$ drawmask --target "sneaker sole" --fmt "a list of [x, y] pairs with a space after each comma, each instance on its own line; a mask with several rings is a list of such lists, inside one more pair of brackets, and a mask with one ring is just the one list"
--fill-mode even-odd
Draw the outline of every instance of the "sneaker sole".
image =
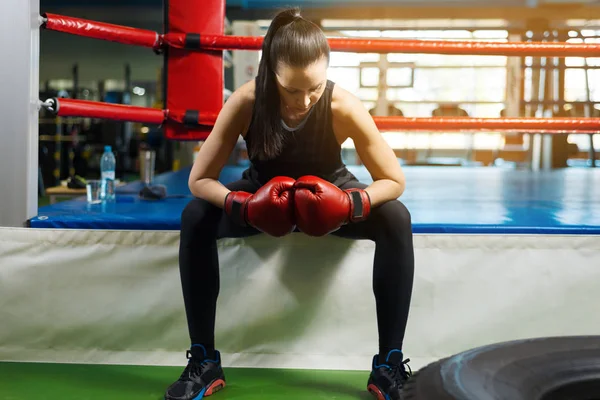
[[223, 389], [226, 385], [225, 381], [221, 379], [216, 380], [210, 384], [206, 391], [204, 396], [209, 396]]
[[373, 384], [369, 384], [367, 388], [367, 389], [375, 399], [380, 400], [390, 400], [389, 396], [383, 394], [379, 388]]

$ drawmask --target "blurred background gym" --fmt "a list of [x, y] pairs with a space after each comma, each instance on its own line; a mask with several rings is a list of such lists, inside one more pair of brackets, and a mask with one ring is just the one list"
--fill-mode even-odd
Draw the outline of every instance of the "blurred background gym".
[[[600, 58], [562, 58], [442, 55], [426, 54], [366, 54], [333, 52], [329, 78], [359, 96], [372, 115], [497, 117], [504, 116], [600, 116]], [[490, 3], [479, 0], [445, 1], [379, 1], [365, 6], [349, 0], [295, 1], [302, 8], [303, 14], [321, 26], [328, 36], [489, 41], [565, 41], [571, 43], [597, 43], [600, 39], [600, 7], [589, 1], [512, 0]], [[163, 59], [148, 49], [41, 30], [40, 98], [63, 97], [163, 108]], [[201, 143], [174, 142], [163, 139], [160, 126], [92, 119], [55, 117], [42, 111], [40, 118], [40, 206], [48, 204], [47, 189], [63, 185], [70, 177], [99, 178], [99, 162], [105, 145], [111, 145], [117, 159], [117, 180], [131, 181], [139, 178], [139, 148], [156, 150], [156, 174], [176, 170], [191, 164]], [[400, 162], [407, 165], [458, 166], [546, 169], [597, 166], [594, 148], [599, 146], [599, 139], [590, 135], [555, 135], [546, 151], [536, 151], [536, 137], [527, 133], [381, 132], [395, 151]], [[85, 0], [40, 0], [43, 11], [164, 32], [162, 0]], [[272, 16], [286, 2], [230, 0], [226, 4], [226, 34], [251, 36], [264, 34]], [[225, 52], [225, 96], [255, 75], [260, 53], [249, 51]], [[228, 162], [232, 165], [243, 165], [248, 162], [242, 140]], [[344, 159], [349, 165], [361, 164], [350, 141], [344, 144]]]

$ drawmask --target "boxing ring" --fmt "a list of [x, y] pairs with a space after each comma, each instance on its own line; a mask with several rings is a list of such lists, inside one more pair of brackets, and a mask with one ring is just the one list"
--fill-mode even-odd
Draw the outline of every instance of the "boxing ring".
[[[598, 328], [598, 291], [600, 244], [600, 173], [590, 169], [538, 172], [477, 168], [449, 168], [407, 167], [408, 190], [402, 199], [413, 215], [416, 267], [413, 300], [405, 346], [415, 367], [477, 345], [520, 338], [595, 333]], [[179, 215], [188, 200], [187, 169], [157, 177], [173, 197], [158, 201], [143, 201], [133, 194], [141, 185], [136, 182], [122, 188], [115, 205], [88, 205], [84, 198], [42, 207], [27, 230], [0, 229], [2, 258], [12, 268], [2, 270], [5, 284], [1, 297], [11, 308], [3, 308], [1, 335], [0, 356], [8, 360], [175, 365], [181, 364], [181, 349], [187, 346], [187, 331], [177, 268]], [[217, 337], [227, 366], [345, 369], [364, 369], [377, 342], [370, 279], [374, 244], [368, 241], [350, 241], [334, 237], [312, 238], [296, 233], [279, 240], [262, 235], [243, 239], [228, 239], [219, 241], [222, 286], [218, 310]], [[223, 183], [238, 178], [241, 167], [227, 167], [220, 178]], [[369, 181], [367, 172], [361, 167], [349, 167], [362, 180]]]
[[[594, 334], [599, 331], [600, 267], [600, 173], [595, 169], [570, 169], [554, 171], [525, 171], [490, 168], [448, 168], [405, 167], [408, 188], [401, 199], [412, 213], [416, 263], [414, 292], [404, 348], [414, 369], [445, 356], [488, 343], [531, 337]], [[143, 200], [137, 195], [142, 185], [137, 182], [118, 188], [116, 203], [89, 206], [83, 198], [42, 207], [28, 219], [28, 228], [0, 228], [0, 254], [2, 283], [0, 317], [0, 360], [167, 365], [183, 365], [182, 351], [189, 346], [177, 264], [180, 214], [191, 197], [187, 184], [188, 168], [158, 176], [155, 183], [167, 186], [168, 198], [155, 201]], [[221, 287], [217, 315], [217, 343], [226, 366], [358, 370], [367, 370], [378, 343], [371, 280], [374, 243], [329, 237], [312, 238], [296, 233], [280, 239], [263, 236], [220, 240]], [[168, 33], [162, 34], [56, 15], [43, 14], [43, 28], [142, 46], [164, 55], [168, 71], [166, 109], [158, 110], [64, 99], [42, 99], [39, 104], [61, 116], [78, 116], [163, 124], [166, 137], [173, 140], [200, 140], [206, 137], [222, 103], [222, 49], [259, 49], [261, 38], [222, 37], [223, 2], [207, 0], [198, 11], [184, 1], [170, 1]], [[382, 52], [397, 51], [451, 54], [478, 54], [572, 56], [598, 54], [600, 45], [555, 43], [477, 43], [331, 39], [332, 50]], [[599, 118], [504, 118], [498, 119], [373, 117], [381, 130], [533, 130], [542, 134], [599, 132]], [[226, 167], [219, 179], [224, 183], [240, 178], [243, 167]], [[361, 165], [349, 167], [366, 184], [372, 180]], [[204, 96], [181, 95], [185, 84], [201, 90]], [[189, 79], [192, 68], [204, 68], [203, 79]]]
[[[406, 193], [400, 198], [410, 210], [413, 218], [413, 232], [417, 234], [466, 234], [471, 235], [494, 234], [554, 235], [600, 235], [600, 174], [590, 169], [578, 168], [539, 172], [497, 168], [435, 167], [409, 167], [404, 167], [408, 185]], [[144, 200], [137, 196], [143, 185], [138, 181], [116, 189], [120, 197], [116, 203], [88, 205], [84, 197], [40, 208], [38, 215], [30, 220], [31, 228], [70, 229], [148, 230], [179, 230], [181, 212], [192, 197], [187, 185], [190, 167], [178, 171], [159, 175], [154, 182], [167, 188], [167, 198], [160, 200]], [[246, 167], [226, 166], [218, 179], [224, 184], [240, 179]], [[372, 179], [364, 166], [349, 165], [349, 169], [361, 182], [372, 183]]]

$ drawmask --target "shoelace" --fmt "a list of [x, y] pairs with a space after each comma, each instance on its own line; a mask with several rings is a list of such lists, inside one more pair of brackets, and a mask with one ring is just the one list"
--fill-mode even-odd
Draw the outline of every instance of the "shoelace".
[[179, 380], [189, 380], [190, 376], [199, 376], [203, 373], [206, 366], [206, 361], [198, 361], [193, 358], [190, 351], [188, 349], [186, 356], [188, 360], [188, 364], [180, 376]]
[[[404, 385], [405, 381], [409, 379], [412, 375], [412, 371], [408, 363], [411, 359], [406, 359], [400, 364], [392, 365], [391, 367], [392, 373], [392, 377], [394, 381], [399, 387]], [[408, 371], [404, 368], [408, 366]]]

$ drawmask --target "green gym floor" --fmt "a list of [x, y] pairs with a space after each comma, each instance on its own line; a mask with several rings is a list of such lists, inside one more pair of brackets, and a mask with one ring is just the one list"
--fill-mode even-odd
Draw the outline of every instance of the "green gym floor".
[[[162, 367], [28, 363], [0, 363], [0, 400], [34, 399], [39, 400], [142, 400], [163, 400], [164, 391], [182, 373], [183, 367]], [[360, 399], [365, 400], [374, 398], [366, 391], [368, 371], [332, 371], [251, 369], [225, 368], [227, 383], [226, 388], [207, 398], [214, 400], [259, 400], [283, 399], [288, 400], [308, 400], [330, 399], [341, 400]]]

